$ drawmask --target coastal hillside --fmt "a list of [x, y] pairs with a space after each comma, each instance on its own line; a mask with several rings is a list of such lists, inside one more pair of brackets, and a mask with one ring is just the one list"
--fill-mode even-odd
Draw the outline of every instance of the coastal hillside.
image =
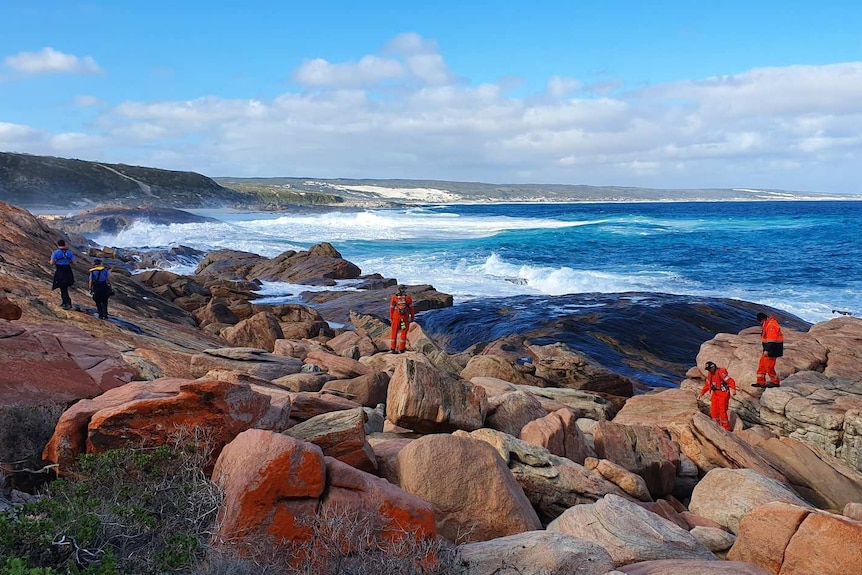
[[85, 209], [106, 204], [182, 208], [227, 207], [261, 210], [281, 210], [293, 206], [374, 207], [429, 203], [537, 202], [729, 201], [829, 199], [858, 199], [858, 196], [743, 188], [727, 189], [660, 189], [629, 187], [551, 184], [498, 184], [428, 180], [344, 179], [297, 178], [293, 177], [263, 178], [210, 177], [198, 173], [25, 154], [0, 152], [0, 200], [30, 209]]
[[151, 205], [179, 207], [211, 207], [247, 203], [252, 200], [253, 196], [223, 187], [208, 177], [196, 173], [165, 170], [146, 167], [101, 163], [71, 159], [0, 152], [0, 200], [25, 207], [42, 208], [83, 208], [102, 204]]

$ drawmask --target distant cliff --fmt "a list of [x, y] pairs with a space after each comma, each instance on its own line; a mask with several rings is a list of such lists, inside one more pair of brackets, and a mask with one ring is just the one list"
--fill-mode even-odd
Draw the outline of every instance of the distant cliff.
[[193, 172], [184, 172], [118, 164], [110, 164], [52, 157], [0, 152], [0, 200], [24, 207], [37, 208], [85, 208], [103, 204], [147, 205], [171, 207], [218, 207], [238, 204], [247, 205], [259, 202], [255, 195], [223, 187], [210, 178]]

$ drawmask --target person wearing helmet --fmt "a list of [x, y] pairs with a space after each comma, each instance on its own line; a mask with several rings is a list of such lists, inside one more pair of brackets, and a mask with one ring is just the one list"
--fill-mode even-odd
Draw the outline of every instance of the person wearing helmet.
[[403, 353], [406, 349], [406, 344], [407, 332], [411, 323], [415, 317], [415, 311], [413, 303], [412, 296], [408, 294], [404, 285], [399, 285], [397, 289], [397, 293], [391, 296], [390, 303], [390, 316], [391, 328], [390, 353]]
[[[758, 365], [756, 377], [756, 382], [752, 387], [763, 388], [780, 387], [780, 380], [775, 368], [777, 358], [783, 357], [783, 334], [776, 318], [759, 312], [756, 317], [761, 326], [761, 333], [762, 353]], [[768, 374], [770, 380], [768, 384], [766, 380]]]
[[94, 258], [94, 267], [89, 269], [89, 290], [96, 304], [99, 319], [108, 319], [108, 299], [112, 295], [113, 291], [111, 284], [110, 271], [103, 264], [101, 258]]
[[707, 361], [705, 365], [705, 369], [707, 373], [706, 381], [698, 397], [704, 396], [707, 392], [711, 392], [710, 405], [710, 415], [720, 426], [729, 431], [731, 430], [729, 422], [728, 411], [729, 401], [731, 396], [735, 395], [736, 387], [736, 382], [729, 375], [725, 368], [719, 368], [713, 361]]

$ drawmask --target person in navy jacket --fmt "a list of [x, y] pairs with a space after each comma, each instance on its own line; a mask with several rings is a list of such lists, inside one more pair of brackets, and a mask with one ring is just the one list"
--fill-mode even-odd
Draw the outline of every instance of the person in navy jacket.
[[68, 290], [75, 282], [72, 266], [76, 260], [75, 254], [67, 247], [65, 241], [61, 239], [57, 241], [57, 249], [52, 252], [50, 260], [50, 264], [55, 266], [55, 271], [53, 279], [52, 290], [60, 288], [61, 296], [61, 307], [64, 309], [71, 309], [72, 305]]

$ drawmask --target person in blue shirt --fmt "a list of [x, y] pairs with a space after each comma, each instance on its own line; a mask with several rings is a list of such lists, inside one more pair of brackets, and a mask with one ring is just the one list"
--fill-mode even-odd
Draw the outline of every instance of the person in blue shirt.
[[108, 319], [108, 299], [113, 293], [110, 277], [110, 272], [103, 264], [101, 258], [94, 258], [94, 266], [89, 271], [89, 290], [96, 304], [99, 319]]
[[57, 248], [52, 254], [50, 260], [50, 264], [55, 266], [55, 271], [53, 279], [52, 290], [60, 288], [61, 296], [61, 307], [64, 309], [71, 309], [72, 305], [68, 290], [75, 282], [72, 266], [76, 260], [75, 254], [67, 247], [65, 241], [61, 239], [57, 241]]

